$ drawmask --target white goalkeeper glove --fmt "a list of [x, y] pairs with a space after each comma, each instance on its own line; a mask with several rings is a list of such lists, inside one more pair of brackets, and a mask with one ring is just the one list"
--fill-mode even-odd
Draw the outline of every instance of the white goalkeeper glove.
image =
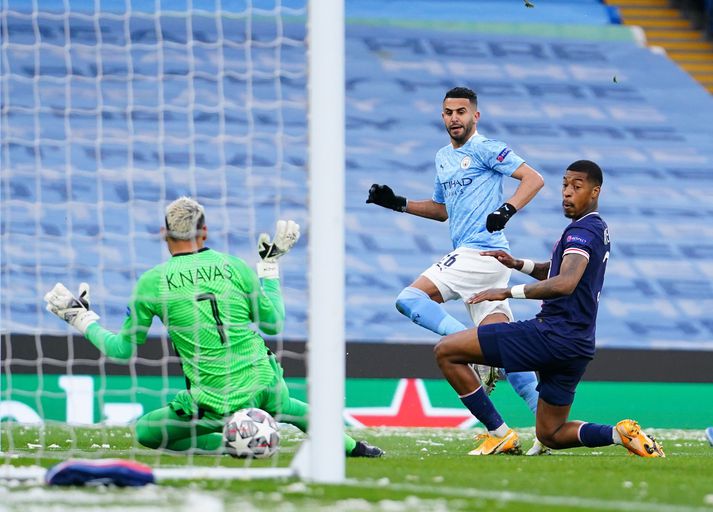
[[89, 285], [86, 283], [81, 283], [79, 287], [78, 299], [61, 283], [57, 283], [43, 298], [47, 302], [46, 309], [74, 327], [83, 335], [91, 324], [99, 320], [100, 317], [94, 312], [89, 310], [89, 296], [90, 298]]
[[300, 228], [298, 224], [291, 220], [278, 220], [276, 224], [276, 229], [274, 237], [271, 241], [270, 236], [266, 233], [260, 234], [258, 241], [258, 252], [261, 259], [257, 264], [257, 273], [259, 278], [279, 278], [279, 268], [277, 260], [285, 254], [293, 247], [300, 237]]

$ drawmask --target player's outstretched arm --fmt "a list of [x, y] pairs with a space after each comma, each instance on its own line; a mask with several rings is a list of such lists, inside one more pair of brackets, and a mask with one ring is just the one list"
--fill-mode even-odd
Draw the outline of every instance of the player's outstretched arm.
[[501, 250], [493, 250], [491, 251], [481, 251], [479, 255], [487, 256], [491, 256], [495, 258], [506, 267], [520, 271], [531, 276], [540, 281], [546, 279], [548, 275], [550, 266], [550, 262], [537, 262], [527, 259], [517, 259], [506, 252]]
[[566, 254], [563, 259], [559, 274], [551, 278], [525, 285], [518, 285], [508, 288], [488, 289], [474, 295], [466, 301], [470, 304], [476, 304], [487, 301], [505, 300], [509, 298], [528, 299], [550, 299], [570, 295], [575, 289], [586, 269], [589, 260], [584, 256], [576, 254]]
[[523, 162], [515, 171], [511, 176], [520, 181], [520, 183], [512, 196], [507, 202], [514, 206], [518, 211], [530, 202], [544, 185], [544, 179], [539, 173], [527, 164]]
[[430, 199], [426, 200], [409, 200], [405, 197], [396, 195], [390, 187], [386, 185], [373, 184], [369, 190], [366, 203], [371, 204], [375, 204], [395, 211], [409, 213], [418, 216], [443, 222], [448, 219], [448, 215], [445, 204], [438, 203]]
[[540, 174], [527, 164], [522, 163], [511, 176], [520, 182], [512, 197], [505, 202], [496, 210], [488, 215], [486, 222], [486, 229], [490, 232], [501, 231], [512, 216], [530, 202], [544, 185], [544, 180]]
[[[100, 318], [95, 312], [90, 310], [90, 289], [88, 283], [81, 283], [79, 287], [78, 298], [73, 295], [62, 283], [57, 283], [43, 298], [47, 302], [46, 309], [69, 324], [90, 341], [103, 353], [109, 357], [117, 359], [129, 359], [134, 353], [135, 344], [131, 336], [114, 334], [101, 326], [98, 322]], [[132, 325], [132, 333], [137, 331], [130, 314], [125, 323], [125, 332], [127, 323]], [[143, 331], [141, 342], [145, 339], [150, 322], [150, 316], [148, 323]]]
[[409, 200], [407, 206], [406, 213], [443, 222], [449, 219], [445, 204], [438, 203], [430, 199], [422, 200], [417, 201]]
[[[279, 279], [265, 279], [259, 280], [254, 273], [247, 266], [244, 271], [252, 273], [252, 290], [247, 291], [253, 299], [250, 314], [250, 318], [256, 325], [261, 332], [270, 335], [275, 335], [281, 333], [284, 326], [285, 314], [285, 308]], [[251, 281], [246, 275], [243, 282], [250, 283]]]
[[249, 291], [255, 299], [251, 309], [251, 317], [261, 331], [266, 334], [273, 335], [281, 332], [284, 324], [285, 310], [279, 280], [279, 270], [278, 259], [285, 255], [298, 242], [300, 235], [300, 226], [292, 220], [277, 220], [275, 233], [272, 239], [266, 232], [260, 235], [258, 241], [258, 252], [260, 259], [257, 264], [257, 275], [259, 279], [253, 283], [253, 290]]

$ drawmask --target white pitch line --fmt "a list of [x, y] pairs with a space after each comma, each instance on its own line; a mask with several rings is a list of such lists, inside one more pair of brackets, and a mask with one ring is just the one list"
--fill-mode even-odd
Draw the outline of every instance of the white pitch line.
[[713, 512], [713, 507], [700, 507], [650, 502], [615, 500], [608, 500], [567, 496], [542, 495], [509, 491], [493, 491], [478, 489], [460, 488], [411, 484], [395, 484], [380, 485], [375, 482], [349, 481], [343, 485], [352, 486], [369, 486], [398, 491], [412, 492], [418, 494], [433, 494], [447, 497], [489, 499], [499, 501], [524, 503], [538, 505], [564, 506], [576, 508], [611, 510], [633, 512]]

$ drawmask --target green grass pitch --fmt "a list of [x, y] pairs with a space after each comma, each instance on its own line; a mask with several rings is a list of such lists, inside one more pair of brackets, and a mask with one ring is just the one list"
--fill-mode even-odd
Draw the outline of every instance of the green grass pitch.
[[[421, 429], [369, 429], [352, 431], [356, 438], [365, 439], [387, 450], [384, 459], [347, 459], [347, 483], [335, 486], [314, 485], [294, 479], [210, 481], [168, 481], [141, 489], [93, 488], [60, 489], [13, 481], [0, 482], [0, 512], [71, 510], [75, 512], [109, 510], [125, 512], [155, 510], [214, 512], [238, 510], [423, 511], [447, 511], [490, 510], [497, 511], [620, 510], [649, 512], [713, 511], [713, 448], [708, 445], [701, 431], [667, 430], [650, 431], [665, 445], [666, 459], [645, 459], [628, 455], [622, 447], [565, 450], [541, 457], [510, 456], [470, 457], [465, 455], [476, 431]], [[70, 456], [134, 458], [154, 466], [178, 466], [187, 464], [244, 467], [247, 462], [227, 457], [173, 455], [134, 449], [129, 428], [113, 429], [50, 427], [41, 435], [39, 429], [5, 425], [1, 434], [4, 464], [49, 466]], [[266, 461], [250, 461], [251, 467], [288, 465], [303, 435], [286, 425], [280, 456]], [[532, 431], [525, 430], [521, 436], [526, 449], [532, 442]], [[72, 445], [82, 448], [83, 454], [70, 451]], [[38, 444], [48, 447], [39, 451]]]

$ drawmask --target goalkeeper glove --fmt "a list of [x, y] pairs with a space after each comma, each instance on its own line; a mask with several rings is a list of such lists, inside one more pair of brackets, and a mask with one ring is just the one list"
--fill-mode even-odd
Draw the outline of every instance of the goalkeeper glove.
[[100, 317], [94, 312], [89, 310], [89, 285], [86, 283], [81, 283], [79, 287], [79, 298], [74, 297], [70, 291], [61, 283], [57, 283], [43, 298], [47, 302], [46, 309], [74, 327], [83, 335], [91, 324], [99, 320]]
[[279, 268], [277, 260], [285, 254], [293, 247], [300, 237], [300, 228], [298, 224], [291, 220], [278, 220], [276, 224], [276, 230], [272, 241], [267, 233], [260, 234], [258, 241], [258, 252], [261, 259], [257, 264], [257, 273], [259, 278], [267, 278], [274, 279], [279, 278]]
[[369, 188], [368, 197], [365, 203], [371, 203], [400, 212], [405, 212], [407, 207], [407, 198], [402, 196], [397, 196], [389, 186], [374, 184]]
[[490, 232], [498, 231], [503, 229], [508, 221], [518, 210], [512, 205], [506, 202], [501, 205], [498, 209], [488, 215], [486, 222], [486, 229]]

